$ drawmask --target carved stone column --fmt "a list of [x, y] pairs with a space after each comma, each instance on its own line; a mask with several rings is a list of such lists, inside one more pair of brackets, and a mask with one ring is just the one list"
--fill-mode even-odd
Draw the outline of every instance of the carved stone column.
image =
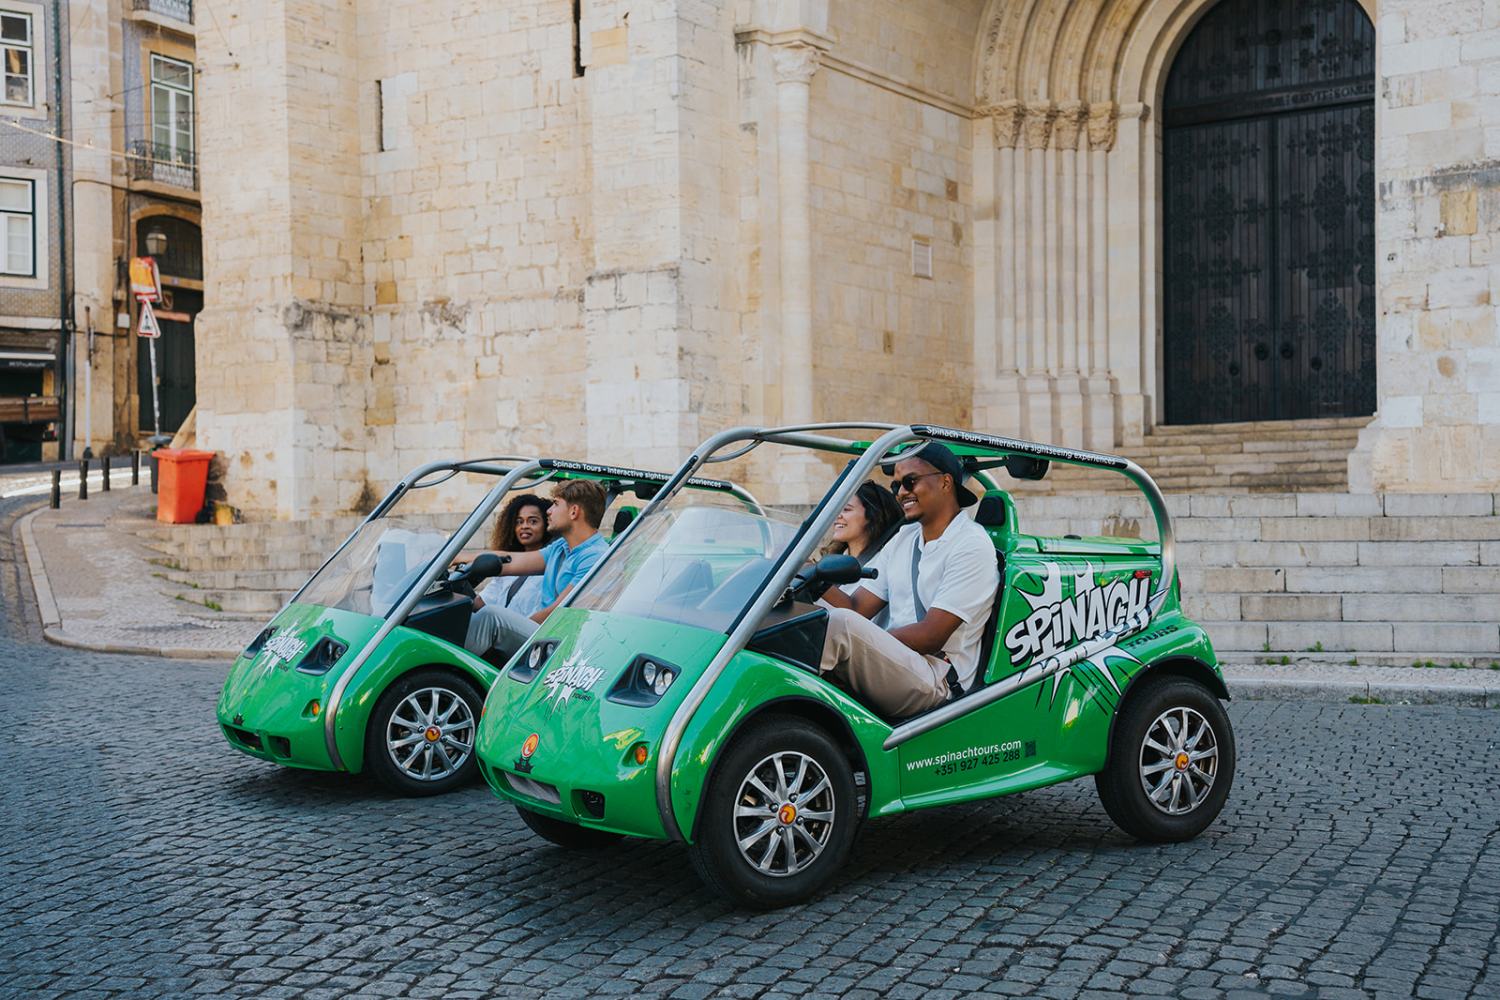
[[1016, 148], [1025, 112], [1018, 100], [1000, 103], [993, 111], [992, 118], [997, 158], [996, 200], [998, 248], [997, 259], [999, 298], [996, 333], [999, 339], [998, 368], [1000, 373], [1015, 376], [1020, 374], [1017, 339], [1019, 335], [1017, 305], [1018, 289], [1015, 249], [1020, 246], [1024, 236], [1024, 221], [1018, 210], [1022, 203], [1017, 197], [1019, 178]]
[[781, 418], [784, 423], [810, 423], [814, 420], [813, 401], [811, 188], [809, 143], [810, 113], [810, 84], [820, 62], [820, 51], [812, 45], [798, 42], [773, 47], [772, 56], [776, 79], [781, 308]]
[[1081, 314], [1081, 366], [1085, 372], [1084, 437], [1087, 446], [1107, 450], [1116, 445], [1119, 386], [1110, 369], [1109, 342], [1110, 321], [1109, 302], [1108, 153], [1114, 148], [1117, 125], [1117, 110], [1112, 102], [1090, 104], [1086, 110], [1086, 175], [1084, 181], [1089, 217], [1085, 221], [1089, 234], [1086, 259], [1079, 286], [1088, 298], [1088, 311]]
[[1051, 317], [1047, 328], [1051, 355], [1055, 360], [1051, 387], [1054, 440], [1075, 446], [1083, 444], [1083, 386], [1080, 374], [1082, 353], [1080, 349], [1082, 309], [1086, 308], [1078, 289], [1084, 278], [1079, 265], [1079, 249], [1088, 235], [1080, 228], [1080, 220], [1087, 218], [1087, 205], [1080, 202], [1078, 148], [1087, 113], [1081, 101], [1058, 105], [1049, 155], [1049, 179], [1056, 187], [1047, 200], [1054, 216], [1049, 227], [1053, 242], [1049, 248]]
[[1051, 244], [1047, 157], [1057, 110], [1049, 103], [1027, 106], [1022, 126], [1022, 134], [1026, 152], [1025, 161], [1028, 234], [1020, 264], [1024, 268], [1026, 312], [1022, 316], [1023, 341], [1027, 346], [1023, 382], [1022, 433], [1039, 439], [1049, 439], [1053, 433], [1050, 374], [1054, 361], [1049, 355], [1049, 328], [1054, 316], [1049, 308], [1051, 276], [1049, 248]]

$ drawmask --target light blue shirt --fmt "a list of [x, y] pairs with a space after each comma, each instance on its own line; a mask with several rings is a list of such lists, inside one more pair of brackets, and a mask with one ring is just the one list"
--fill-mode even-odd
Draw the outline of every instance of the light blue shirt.
[[541, 550], [546, 564], [543, 572], [539, 608], [548, 608], [555, 602], [562, 591], [575, 584], [585, 576], [608, 550], [609, 545], [602, 534], [597, 533], [570, 550], [565, 539], [558, 538]]

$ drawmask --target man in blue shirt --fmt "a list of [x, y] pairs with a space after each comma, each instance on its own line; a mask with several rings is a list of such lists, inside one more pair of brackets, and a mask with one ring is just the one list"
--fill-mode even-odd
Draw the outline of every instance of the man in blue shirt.
[[598, 530], [608, 500], [605, 491], [597, 482], [575, 479], [558, 485], [547, 513], [547, 527], [555, 540], [536, 552], [499, 553], [511, 557], [502, 569], [502, 576], [542, 576], [540, 608], [530, 616], [477, 599], [464, 645], [471, 652], [481, 655], [494, 647], [508, 654], [518, 649], [580, 580], [587, 575], [609, 546]]

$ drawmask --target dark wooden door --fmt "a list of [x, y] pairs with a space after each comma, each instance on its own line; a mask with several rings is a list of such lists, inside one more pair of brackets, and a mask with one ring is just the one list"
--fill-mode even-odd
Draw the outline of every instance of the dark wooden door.
[[1195, 27], [1173, 65], [1164, 102], [1164, 301], [1163, 362], [1166, 423], [1194, 423], [1368, 415], [1375, 407], [1374, 177], [1374, 31], [1356, 0], [1223, 0]]
[[[161, 414], [161, 429], [163, 433], [173, 433], [180, 427], [195, 403], [195, 342], [192, 322], [159, 318], [162, 335], [156, 342]], [[139, 425], [144, 433], [151, 434], [154, 418], [150, 366], [150, 345], [141, 338], [138, 344]], [[175, 290], [172, 295], [170, 312], [194, 316], [202, 309], [202, 292], [188, 290]]]

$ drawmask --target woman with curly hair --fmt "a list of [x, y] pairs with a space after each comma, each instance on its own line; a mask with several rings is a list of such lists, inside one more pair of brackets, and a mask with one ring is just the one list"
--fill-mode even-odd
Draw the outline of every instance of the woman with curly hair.
[[[521, 494], [509, 500], [496, 520], [487, 549], [504, 552], [540, 551], [548, 542], [546, 510], [550, 502], [532, 494]], [[527, 617], [540, 609], [543, 576], [539, 575], [493, 577], [478, 595], [484, 604], [510, 608]]]

